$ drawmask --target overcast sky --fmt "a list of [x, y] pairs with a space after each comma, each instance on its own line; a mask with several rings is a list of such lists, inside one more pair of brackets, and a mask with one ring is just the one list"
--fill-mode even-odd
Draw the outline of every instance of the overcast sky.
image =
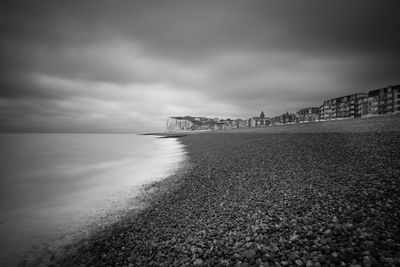
[[262, 109], [268, 117], [287, 112], [294, 112], [303, 107], [320, 105], [324, 99], [375, 89], [400, 83], [400, 36], [399, 1], [302, 1], [203, 0], [161, 1], [137, 1], [1, 1], [0, 13], [0, 131], [81, 132], [143, 132], [164, 130], [166, 117], [185, 115], [231, 118], [247, 118], [258, 115]]

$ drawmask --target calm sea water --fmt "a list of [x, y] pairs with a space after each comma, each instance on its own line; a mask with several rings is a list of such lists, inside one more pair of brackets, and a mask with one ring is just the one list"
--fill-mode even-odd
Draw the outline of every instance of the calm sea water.
[[28, 250], [32, 250], [45, 244], [50, 244], [85, 230], [83, 226], [99, 222], [108, 214], [127, 208], [131, 208], [128, 204], [139, 185], [165, 177], [171, 174], [177, 169], [185, 154], [183, 147], [178, 140], [171, 138], [157, 138], [153, 136], [142, 136], [130, 134], [0, 134], [0, 266], [12, 265]]

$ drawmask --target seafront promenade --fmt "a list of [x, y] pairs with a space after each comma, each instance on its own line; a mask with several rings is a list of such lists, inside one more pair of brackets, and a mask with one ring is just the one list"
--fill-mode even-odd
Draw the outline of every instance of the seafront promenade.
[[[187, 166], [174, 176], [153, 185], [153, 193], [149, 194], [149, 207], [138, 214], [130, 214], [122, 221], [94, 234], [91, 238], [80, 242], [76, 251], [64, 255], [56, 260], [55, 265], [68, 266], [308, 266], [398, 266], [400, 262], [400, 165], [400, 120], [398, 116], [380, 118], [308, 124], [194, 134], [179, 138], [189, 152]], [[336, 128], [331, 123], [337, 123]]]

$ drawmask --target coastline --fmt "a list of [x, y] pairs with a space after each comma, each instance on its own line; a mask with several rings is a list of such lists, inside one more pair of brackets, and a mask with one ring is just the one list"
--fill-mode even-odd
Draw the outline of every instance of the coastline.
[[182, 176], [187, 175], [190, 165], [187, 158], [181, 162], [179, 167], [173, 172], [175, 173], [160, 180], [157, 180], [137, 186], [131, 190], [132, 196], [124, 206], [124, 208], [117, 206], [115, 211], [110, 211], [88, 225], [83, 226], [79, 231], [79, 235], [67, 236], [62, 240], [58, 240], [56, 244], [44, 246], [39, 250], [34, 250], [35, 254], [31, 253], [26, 254], [19, 262], [17, 266], [49, 266], [58, 265], [57, 261], [61, 258], [68, 257], [78, 252], [79, 248], [85, 247], [92, 240], [96, 239], [96, 236], [102, 236], [106, 233], [114, 230], [117, 225], [125, 225], [132, 222], [142, 211], [152, 206], [160, 201], [160, 196], [173, 192], [181, 183]]
[[281, 125], [274, 125], [258, 127], [254, 127], [236, 128], [227, 130], [209, 131], [196, 131], [174, 132], [141, 133], [141, 135], [150, 135], [157, 136], [161, 138], [179, 138], [195, 134], [205, 134], [215, 132], [235, 133], [239, 132], [246, 133], [305, 133], [330, 132], [381, 132], [400, 131], [400, 124], [396, 122], [400, 121], [400, 113], [393, 114], [358, 118], [342, 119], [321, 121], [317, 121], [301, 123]]
[[[9, 188], [21, 201], [8, 209], [14, 213], [9, 217], [6, 209], [2, 210], [1, 241], [2, 253], [0, 257], [1, 266], [25, 266], [46, 266], [59, 255], [68, 253], [74, 244], [111, 224], [119, 221], [128, 213], [132, 214], [145, 207], [144, 194], [151, 191], [144, 185], [166, 178], [175, 172], [186, 158], [182, 145], [173, 139], [165, 140], [152, 137], [142, 137], [134, 135], [95, 135], [91, 134], [77, 135], [50, 135], [45, 136], [31, 135], [15, 138], [11, 136], [7, 139], [2, 139], [3, 144], [8, 143], [13, 149], [21, 138], [28, 140], [49, 154], [47, 158], [37, 156], [34, 148], [30, 149], [31, 153], [23, 153], [23, 158], [10, 153], [10, 158], [18, 159], [22, 167], [25, 162], [32, 162], [32, 155], [39, 159], [33, 162], [32, 167], [18, 175], [23, 179], [30, 178], [32, 187], [27, 190], [19, 185], [17, 180], [2, 180], [2, 189]], [[29, 193], [35, 196], [39, 195], [44, 196], [38, 205], [31, 199], [25, 198]], [[57, 166], [68, 161], [68, 168], [59, 172], [52, 170]], [[57, 150], [46, 147], [41, 140], [45, 140], [58, 145]], [[2, 193], [3, 207], [12, 202]], [[15, 172], [10, 171], [8, 177], [15, 177]], [[30, 174], [41, 173], [38, 179]], [[35, 191], [37, 185], [40, 184], [40, 190]], [[57, 192], [55, 197], [48, 192]], [[42, 182], [41, 177], [49, 178]], [[17, 140], [10, 143], [9, 138]], [[73, 157], [74, 161], [64, 159]], [[75, 144], [69, 140], [77, 140]], [[67, 151], [63, 155], [59, 155], [63, 151]], [[7, 167], [2, 170], [7, 173]], [[40, 162], [44, 163], [40, 169]]]
[[399, 187], [400, 164], [396, 159], [400, 152], [400, 123], [397, 116], [392, 121], [356, 128], [349, 125], [340, 131], [314, 128], [315, 132], [293, 131], [294, 127], [288, 127], [282, 131], [267, 132], [270, 127], [240, 131], [225, 131], [185, 136], [179, 139], [187, 148], [189, 159], [188, 166], [175, 175], [153, 185], [146, 201], [149, 205], [134, 216], [127, 214], [123, 220], [100, 231], [80, 243], [76, 251], [57, 259], [56, 265], [134, 266], [151, 265], [177, 266], [198, 265], [211, 266], [248, 265], [281, 266], [364, 265], [391, 265], [400, 264], [400, 246], [398, 222], [400, 215]]

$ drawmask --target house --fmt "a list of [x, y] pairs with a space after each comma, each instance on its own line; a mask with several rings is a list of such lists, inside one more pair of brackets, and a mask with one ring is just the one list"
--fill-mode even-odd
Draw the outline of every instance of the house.
[[296, 114], [296, 118], [298, 122], [306, 122], [315, 121], [319, 119], [319, 112], [320, 108], [318, 107], [307, 107], [309, 108], [304, 108], [299, 110]]
[[292, 124], [296, 123], [296, 115], [292, 113], [287, 112], [285, 113], [284, 114], [280, 116], [280, 123], [283, 124]]
[[262, 110], [259, 117], [253, 117], [248, 120], [248, 126], [251, 127], [257, 127], [268, 126], [270, 123], [270, 119], [265, 117], [265, 115], [263, 111]]

